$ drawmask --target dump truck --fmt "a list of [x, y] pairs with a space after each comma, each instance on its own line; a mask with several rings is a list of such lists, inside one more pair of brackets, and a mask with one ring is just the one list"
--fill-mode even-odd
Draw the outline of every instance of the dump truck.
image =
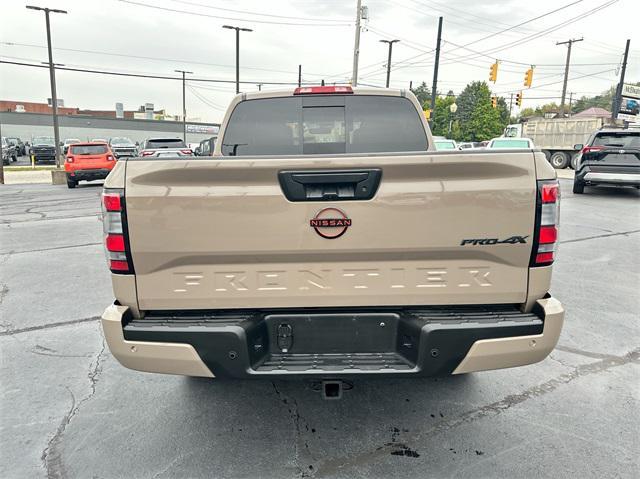
[[509, 137], [525, 137], [531, 139], [537, 148], [541, 149], [552, 166], [557, 169], [563, 169], [569, 166], [575, 169], [575, 163], [580, 150], [575, 149], [575, 145], [584, 144], [592, 133], [602, 127], [606, 123], [603, 118], [587, 118], [530, 119], [521, 123], [507, 125], [502, 136]]

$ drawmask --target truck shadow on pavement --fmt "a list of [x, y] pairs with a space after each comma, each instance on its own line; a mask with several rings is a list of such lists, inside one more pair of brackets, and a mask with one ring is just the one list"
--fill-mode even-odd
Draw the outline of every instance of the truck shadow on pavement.
[[[266, 447], [263, 435], [254, 435], [256, 422], [260, 423], [291, 449], [291, 457], [299, 477], [335, 474], [334, 460], [343, 461], [352, 455], [365, 462], [375, 461], [385, 457], [394, 456], [416, 459], [428, 451], [416, 445], [426, 431], [449, 428], [448, 421], [474, 407], [483, 400], [474, 391], [474, 374], [447, 377], [399, 379], [370, 378], [348, 381], [353, 387], [343, 392], [342, 400], [325, 401], [313, 380], [213, 380], [205, 378], [185, 378], [185, 399], [189, 409], [197, 410], [200, 418], [199, 429], [214, 431], [219, 425], [214, 409], [228, 412], [227, 420], [235, 424], [234, 432], [239, 440], [237, 447], [253, 451]], [[482, 451], [473, 451], [480, 456]]]

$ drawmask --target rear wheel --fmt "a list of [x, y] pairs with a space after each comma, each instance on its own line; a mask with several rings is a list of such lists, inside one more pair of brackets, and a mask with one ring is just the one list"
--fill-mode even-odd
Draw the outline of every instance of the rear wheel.
[[576, 180], [574, 180], [573, 187], [573, 193], [576, 194], [583, 194], [585, 185], [583, 182]]
[[552, 154], [549, 160], [552, 166], [556, 169], [562, 169], [566, 168], [569, 163], [569, 159], [567, 154], [561, 151], [557, 151]]
[[579, 154], [578, 153], [571, 155], [570, 167], [574, 170], [575, 170], [577, 166], [577, 162]]
[[69, 189], [72, 189], [76, 187], [78, 182], [68, 177], [67, 178], [67, 185]]

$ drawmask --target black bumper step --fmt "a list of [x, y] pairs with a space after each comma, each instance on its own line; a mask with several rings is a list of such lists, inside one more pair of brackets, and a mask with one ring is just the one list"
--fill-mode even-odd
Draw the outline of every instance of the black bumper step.
[[397, 371], [408, 371], [415, 366], [399, 354], [394, 352], [385, 353], [321, 354], [284, 354], [280, 353], [272, 354], [261, 364], [256, 367], [256, 371], [303, 371], [312, 370], [338, 372], [342, 372], [346, 370], [361, 371], [374, 371], [378, 370]]
[[150, 312], [142, 319], [125, 320], [124, 335], [126, 340], [187, 343], [192, 345], [216, 377], [295, 376], [325, 376], [335, 378], [366, 374], [410, 375], [431, 376], [451, 373], [463, 359], [474, 342], [478, 340], [539, 334], [543, 331], [543, 320], [534, 313], [521, 313], [514, 304], [485, 306], [381, 308], [330, 308], [226, 311]]

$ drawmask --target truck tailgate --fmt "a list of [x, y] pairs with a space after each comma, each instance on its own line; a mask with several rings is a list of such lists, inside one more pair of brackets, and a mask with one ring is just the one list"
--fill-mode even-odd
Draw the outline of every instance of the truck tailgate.
[[[415, 155], [313, 157], [277, 159], [267, 157], [230, 159], [136, 159], [127, 161], [125, 192], [128, 229], [140, 309], [149, 310], [367, 306], [511, 303], [525, 302], [535, 211], [536, 175], [532, 151], [488, 153], [427, 153]], [[277, 176], [282, 171], [373, 170], [380, 169], [381, 177], [377, 191], [372, 199], [339, 201], [288, 201]], [[311, 222], [323, 208], [336, 208], [317, 217], [345, 219], [344, 226], [314, 229]], [[332, 236], [344, 230], [335, 240], [326, 238], [318, 232]]]

